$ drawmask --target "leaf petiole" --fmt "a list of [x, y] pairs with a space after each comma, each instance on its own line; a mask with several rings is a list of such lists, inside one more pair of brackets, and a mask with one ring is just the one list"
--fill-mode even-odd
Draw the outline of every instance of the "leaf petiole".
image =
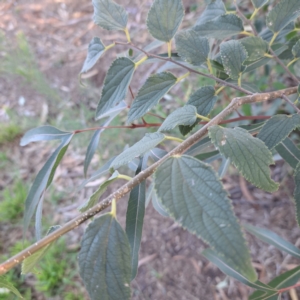
[[116, 212], [117, 208], [116, 205], [116, 201], [115, 197], [112, 201], [111, 206], [111, 213], [114, 218], [116, 218]]
[[179, 82], [190, 75], [190, 72], [187, 72], [187, 73], [177, 78], [176, 82], [178, 83]]
[[135, 68], [136, 68], [140, 65], [149, 58], [146, 56], [142, 58], [142, 59], [135, 63]]
[[171, 140], [176, 141], [181, 143], [185, 140], [182, 139], [170, 136], [165, 136], [166, 141], [167, 140]]
[[127, 26], [124, 30], [124, 31], [126, 35], [127, 40], [130, 44], [131, 40], [130, 36]]
[[206, 117], [199, 114], [195, 114], [197, 115], [197, 118], [201, 119], [208, 122], [210, 121], [210, 119]]
[[132, 177], [126, 175], [120, 174], [116, 177], [119, 179], [123, 179], [128, 181], [132, 180]]

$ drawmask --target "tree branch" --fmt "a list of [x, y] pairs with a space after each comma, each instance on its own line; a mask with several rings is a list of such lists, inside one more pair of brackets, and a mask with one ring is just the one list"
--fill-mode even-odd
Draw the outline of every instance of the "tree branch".
[[286, 95], [295, 94], [297, 91], [297, 87], [293, 87], [282, 90], [266, 93], [256, 94], [243, 97], [234, 98], [226, 108], [200, 129], [167, 154], [161, 159], [137, 175], [131, 180], [125, 184], [116, 191], [101, 202], [85, 212], [79, 215], [52, 233], [42, 239], [9, 259], [0, 265], [0, 275], [4, 274], [30, 256], [68, 232], [74, 229], [111, 205], [113, 199], [118, 200], [120, 199], [129, 192], [136, 186], [153, 174], [158, 167], [167, 159], [172, 156], [182, 154], [207, 134], [207, 131], [210, 126], [219, 124], [224, 118], [244, 104], [249, 103], [253, 103], [271, 100], [282, 97], [282, 95]]

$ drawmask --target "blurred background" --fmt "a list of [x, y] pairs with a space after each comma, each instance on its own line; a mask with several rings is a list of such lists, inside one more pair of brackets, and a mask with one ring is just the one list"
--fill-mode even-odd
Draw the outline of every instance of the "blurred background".
[[[107, 70], [115, 57], [128, 49], [117, 46], [104, 55], [93, 69], [83, 76], [84, 86], [79, 83], [78, 76], [86, 55], [88, 44], [94, 36], [100, 37], [107, 46], [115, 40], [126, 41], [124, 33], [104, 31], [92, 23], [93, 6], [90, 0], [45, 0], [41, 2], [28, 0], [1, 0], [0, 8], [0, 261], [3, 261], [34, 241], [34, 230], [31, 226], [29, 240], [22, 244], [22, 221], [25, 199], [34, 178], [56, 146], [55, 142], [32, 143], [25, 147], [19, 147], [20, 138], [28, 129], [45, 124], [50, 124], [62, 130], [74, 130], [100, 125], [94, 119], [95, 109], [100, 98], [102, 84]], [[171, 220], [160, 215], [149, 205], [146, 210], [140, 256], [138, 277], [132, 282], [133, 300], [165, 299], [210, 300], [247, 299], [250, 289], [225, 276], [215, 267], [200, 255], [207, 245]], [[299, 230], [296, 223], [292, 195], [294, 187], [291, 168], [278, 159], [272, 169], [272, 178], [282, 183], [280, 190], [271, 195], [254, 187], [240, 177], [233, 167], [229, 168], [223, 182], [233, 202], [235, 212], [241, 221], [272, 229], [281, 236], [300, 246]], [[8, 273], [8, 278], [27, 299], [65, 299], [70, 300], [89, 299], [78, 274], [77, 256], [80, 246], [80, 240], [86, 225], [82, 225], [59, 240], [41, 262], [35, 274], [21, 276], [19, 267]], [[76, 135], [56, 172], [53, 183], [45, 196], [43, 228], [69, 221], [78, 214], [78, 207], [105, 178], [91, 182], [77, 193], [72, 192], [84, 181], [83, 166], [85, 154], [92, 132]], [[261, 281], [266, 282], [282, 272], [298, 266], [296, 259], [247, 235], [253, 260]], [[91, 164], [89, 175], [111, 157], [121, 152], [127, 144], [131, 145], [145, 135], [146, 129], [109, 129], [102, 134], [99, 146]], [[125, 7], [129, 14], [129, 29], [133, 42], [139, 46], [145, 46], [153, 41], [146, 28], [145, 20], [152, 1], [124, 0], [117, 2]], [[191, 75], [189, 79], [175, 86], [152, 112], [164, 117], [178, 106], [186, 102], [190, 94], [202, 85], [214, 84], [211, 80]], [[248, 76], [247, 80], [263, 90], [284, 88], [290, 85], [289, 78], [285, 77], [281, 68], [271, 64]], [[290, 112], [281, 100], [254, 106], [244, 106], [241, 111], [244, 115], [271, 115], [278, 111]], [[184, 0], [186, 14], [182, 28], [193, 25], [205, 7], [205, 1]], [[134, 76], [131, 86], [134, 96], [149, 75], [157, 71], [163, 65], [158, 62], [140, 68]], [[213, 114], [222, 110], [236, 94], [227, 89], [222, 92]], [[126, 199], [118, 203], [118, 218], [123, 225], [126, 208]], [[126, 112], [122, 112], [111, 125], [123, 125], [126, 121]], [[0, 300], [8, 300], [16, 298], [0, 290]], [[250, 1], [240, 1], [243, 10], [252, 9]], [[123, 183], [119, 181], [110, 186], [104, 197]], [[282, 299], [298, 300], [298, 296], [293, 292]], [[156, 117], [147, 116], [147, 122], [160, 122]], [[164, 45], [158, 51], [167, 52]], [[127, 104], [133, 101], [128, 94]], [[229, 9], [231, 1], [227, 1]]]

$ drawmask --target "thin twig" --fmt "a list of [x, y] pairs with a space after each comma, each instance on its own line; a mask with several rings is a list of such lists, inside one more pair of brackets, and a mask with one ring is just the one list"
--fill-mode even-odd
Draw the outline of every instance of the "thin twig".
[[136, 186], [153, 174], [158, 167], [168, 158], [175, 155], [180, 155], [183, 153], [207, 134], [207, 131], [210, 126], [219, 124], [223, 119], [244, 104], [260, 102], [277, 99], [284, 95], [296, 94], [298, 88], [296, 87], [267, 93], [256, 94], [244, 97], [234, 98], [229, 105], [209, 122], [171, 151], [158, 161], [140, 173], [101, 202], [85, 212], [79, 215], [55, 231], [9, 259], [0, 265], [0, 275], [4, 274], [30, 256], [51, 243], [61, 236], [74, 229], [111, 205], [113, 198], [117, 201], [129, 192]]
[[283, 99], [287, 102], [296, 110], [298, 114], [300, 113], [300, 109], [294, 104], [296, 103], [294, 103], [284, 94], [280, 97]]
[[168, 58], [157, 55], [150, 53], [135, 45], [131, 42], [132, 43], [124, 42], [115, 42], [116, 45], [126, 45], [136, 49], [137, 50], [143, 52], [146, 56], [159, 59], [163, 61], [170, 62], [171, 62], [187, 70], [192, 73], [193, 73], [212, 79], [217, 82], [218, 82], [223, 85], [230, 87], [243, 93], [247, 95], [252, 95], [253, 93], [241, 87], [235, 85], [224, 80], [220, 79], [215, 76], [211, 74], [207, 74], [200, 71], [198, 71], [188, 67], [185, 65], [172, 59], [173, 58]]
[[288, 68], [279, 58], [276, 54], [271, 48], [271, 46], [269, 50], [273, 57], [276, 62], [281, 65], [281, 66], [290, 77], [297, 83], [299, 83], [299, 80]]
[[236, 4], [236, 0], [234, 0], [234, 4], [236, 8], [236, 10], [239, 15], [244, 21], [246, 24], [250, 25], [252, 30], [254, 34], [254, 35], [258, 35], [258, 34], [254, 26], [250, 20], [246, 18], [244, 14], [241, 11], [237, 3]]

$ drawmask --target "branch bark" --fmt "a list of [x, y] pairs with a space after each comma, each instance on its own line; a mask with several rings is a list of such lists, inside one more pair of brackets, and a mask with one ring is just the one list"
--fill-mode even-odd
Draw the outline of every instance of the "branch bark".
[[261, 102], [280, 98], [284, 95], [288, 96], [297, 92], [297, 87], [293, 87], [282, 90], [267, 93], [255, 94], [248, 96], [234, 98], [226, 108], [200, 129], [167, 154], [161, 159], [137, 175], [131, 180], [125, 184], [116, 191], [101, 202], [85, 212], [81, 214], [41, 240], [12, 257], [0, 265], [0, 275], [2, 275], [20, 263], [25, 259], [68, 232], [74, 229], [111, 205], [113, 199], [119, 200], [141, 182], [143, 181], [153, 174], [158, 167], [167, 159], [172, 156], [182, 154], [207, 134], [207, 131], [210, 126], [219, 124], [224, 118], [244, 104], [251, 103]]

